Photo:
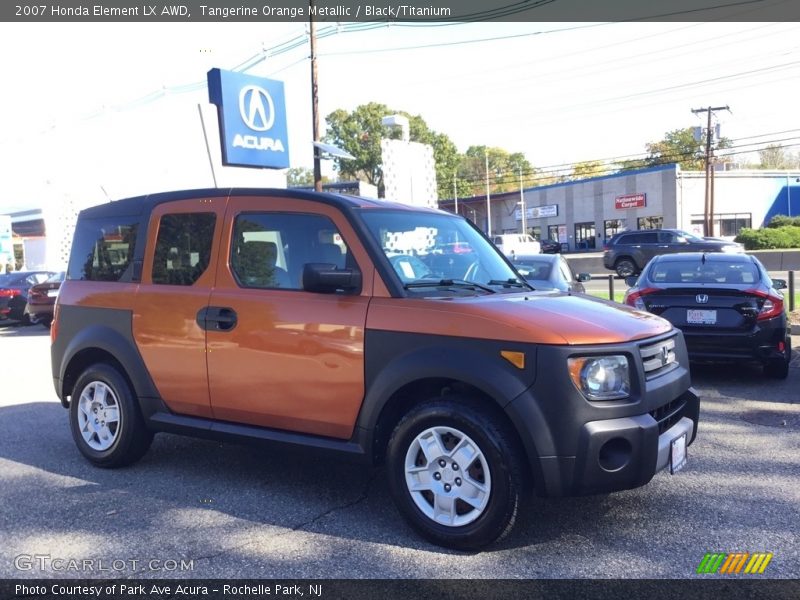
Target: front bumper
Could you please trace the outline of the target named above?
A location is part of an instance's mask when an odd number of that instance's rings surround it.
[[[669,449],[672,441],[686,433],[689,445],[696,438],[699,416],[699,398],[691,386],[686,349],[681,333],[675,330],[658,338],[617,345],[540,348],[537,369],[540,374],[532,387],[505,407],[517,429],[527,452],[537,494],[544,496],[570,496],[617,491],[645,485],[658,471],[669,465]],[[564,366],[569,356],[588,354],[626,354],[633,366],[630,398],[615,402],[589,402],[573,385]],[[653,356],[652,350],[674,342],[676,361],[657,371],[645,372],[641,356]]]
[[[686,433],[687,445],[692,443],[696,435],[699,412],[699,398],[691,388],[674,402],[666,415],[659,421],[651,414],[587,423],[583,426],[570,493],[576,495],[608,492],[639,487],[649,482],[656,473],[668,466],[671,442]]]

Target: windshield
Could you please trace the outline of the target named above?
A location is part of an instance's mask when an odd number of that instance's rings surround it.
[[[493,246],[463,218],[444,214],[389,210],[370,210],[362,212],[363,219],[372,235],[382,249],[405,288],[416,295],[441,295],[444,289],[453,294],[464,294],[489,293],[529,289],[526,284],[518,279],[517,275]]]

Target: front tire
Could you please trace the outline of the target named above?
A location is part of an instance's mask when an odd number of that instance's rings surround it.
[[[70,425],[73,438],[80,452],[94,465],[103,468],[113,468],[129,465],[139,460],[148,450],[154,436],[146,427],[134,395],[127,381],[115,367],[100,362],[87,368],[77,380],[70,401]]]
[[[421,535],[435,544],[459,550],[474,550],[497,541],[507,535],[512,529],[525,492],[525,471],[513,429],[476,401],[452,396],[415,407],[398,424],[390,439],[387,456],[390,489],[400,512]]]

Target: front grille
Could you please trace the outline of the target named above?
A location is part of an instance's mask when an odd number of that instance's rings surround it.
[[[651,379],[677,368],[678,364],[676,360],[675,349],[675,336],[652,344],[640,347],[640,353],[642,360],[646,378]]]
[[[686,402],[682,396],[648,413],[657,421],[659,436],[676,424],[682,418],[686,406]]]

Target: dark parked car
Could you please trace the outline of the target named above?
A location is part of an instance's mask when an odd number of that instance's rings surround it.
[[[27,303],[27,294],[30,287],[44,281],[55,273],[44,271],[21,271],[0,275],[0,321],[10,320],[28,323],[29,319],[25,311]]]
[[[561,252],[561,244],[557,241],[544,238],[540,240],[541,252],[547,254],[556,254]]]
[[[27,302],[25,311],[31,323],[40,323],[46,327],[50,327],[53,316],[55,301],[61,284],[64,280],[65,276],[65,272],[60,272],[55,274],[43,282],[32,286],[28,291]]]
[[[624,303],[661,316],[683,331],[690,359],[696,361],[751,361],[763,364],[765,374],[777,378],[786,378],[791,357],[791,338],[781,290],[787,286],[784,280],[771,280],[763,266],[755,257],[744,254],[722,254],[687,253],[654,257],[636,282],[632,276],[627,282],[634,286],[626,292]]]
[[[574,274],[566,259],[559,255],[540,255],[520,256],[511,259],[512,263],[526,280],[530,284],[537,290],[545,290],[550,289],[565,292],[586,293],[582,282],[590,280],[592,276],[586,273]]]
[[[651,229],[620,232],[611,237],[604,246],[604,268],[615,270],[620,277],[627,277],[641,273],[645,266],[654,256],[682,252],[714,252],[737,253],[745,252],[742,245],[724,240],[710,240],[697,237],[687,232],[676,229]]]

